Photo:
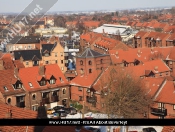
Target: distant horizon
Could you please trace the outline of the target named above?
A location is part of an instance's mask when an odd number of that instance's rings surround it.
[[[126,10],[141,9],[160,8],[170,8],[174,6],[175,6],[175,3],[173,6],[173,1],[171,0],[162,0],[164,1],[156,0],[146,0],[148,1],[132,0],[133,1],[127,0],[118,1],[112,0],[109,1],[105,0],[98,0],[94,1],[92,0],[86,1],[76,0],[72,1],[68,0],[61,1],[57,0],[59,1],[47,12],[49,13],[56,12],[54,13],[63,12],[77,12],[96,11],[111,11]],[[9,14],[15,14],[20,13],[33,1],[31,0],[18,0],[18,2],[11,0],[5,0],[7,1],[0,0],[0,14],[4,14],[2,13]],[[47,2],[43,0],[43,3]]]

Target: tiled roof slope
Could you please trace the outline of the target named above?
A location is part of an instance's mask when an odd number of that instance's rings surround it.
[[[15,60],[19,60],[21,56],[24,60],[33,60],[34,57],[37,57],[40,61],[42,59],[41,56],[40,50],[22,50],[20,51],[14,51],[14,56]]]
[[[93,58],[103,56],[107,56],[104,54],[102,54],[93,50],[89,48],[86,48],[84,52],[80,55],[79,55],[76,57],[83,58]]]
[[[28,110],[20,108],[13,106],[8,105],[3,103],[4,102],[0,102],[0,118],[3,119],[1,118],[6,118],[6,114],[8,110],[11,110],[12,116],[12,120],[13,118],[18,119],[31,119],[35,118],[33,119],[37,118],[37,112],[30,110]],[[35,127],[33,126],[27,126],[29,127],[25,126],[1,126],[0,129],[3,132],[10,132],[8,131],[17,132],[25,132],[27,130],[28,130],[27,132],[34,132]]]
[[[19,76],[26,90],[30,90],[43,89],[47,89],[49,85],[50,86],[55,87],[59,86],[68,85],[68,81],[66,79],[64,75],[61,71],[58,65],[56,64],[52,64],[44,66],[45,68],[45,72],[43,76],[39,75],[39,66],[24,68],[19,69]],[[37,81],[41,79],[43,77],[47,80],[49,80],[52,75],[55,79],[56,77],[56,84],[49,84],[47,81],[46,86],[40,86],[38,82]],[[29,82],[32,83],[33,87],[32,88],[29,86]],[[63,81],[62,83],[59,78],[60,77],[61,77]]]

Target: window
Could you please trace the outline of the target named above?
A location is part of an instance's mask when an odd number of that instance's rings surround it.
[[[49,64],[49,61],[45,61],[45,64]]]
[[[59,53],[62,55],[60,56],[63,56],[63,52]]]
[[[55,79],[51,79],[50,82],[50,84],[55,84]]]
[[[64,67],[61,67],[61,70],[64,71]]]
[[[42,86],[46,85],[46,81],[45,80],[41,80],[39,83],[41,87]]]
[[[56,65],[58,62],[56,59],[55,61]]]
[[[55,53],[55,57],[57,57],[57,53]]]
[[[32,83],[30,82],[28,83],[30,87],[33,87]]]
[[[32,108],[33,111],[37,111],[38,109],[38,105],[33,105]]]
[[[42,93],[42,98],[48,98],[48,92],[44,92],[46,93]]]
[[[175,110],[175,105],[173,105],[173,110]]]
[[[36,95],[34,93],[32,96],[32,100],[36,100]]]
[[[7,91],[8,91],[8,89],[5,85],[4,87],[4,90]]]
[[[89,69],[89,73],[92,73],[92,69]]]
[[[78,91],[82,91],[82,87],[78,87]]]
[[[30,62],[26,61],[26,65],[29,65],[29,63]]]
[[[162,73],[160,73],[160,76],[162,76]]]
[[[81,59],[80,64],[81,65],[83,65],[83,61]]]
[[[60,76],[59,78],[62,83],[63,81],[63,80]]]
[[[88,65],[92,65],[92,61],[87,62],[90,64]]]
[[[61,64],[63,64],[63,60],[61,60]]]
[[[82,101],[83,99],[83,97],[81,96],[79,96],[79,101]]]
[[[164,103],[158,103],[158,108],[164,108],[165,107]]]
[[[49,57],[49,53],[45,53],[45,57]]]
[[[11,98],[8,98],[7,103],[10,104],[11,104]]]
[[[29,44],[28,49],[31,49],[31,46]]]
[[[16,84],[13,84],[14,89],[18,89],[22,88],[22,84],[20,82],[16,82]]]
[[[66,94],[66,89],[63,89],[63,94]]]
[[[172,65],[172,61],[169,61],[169,64]]]

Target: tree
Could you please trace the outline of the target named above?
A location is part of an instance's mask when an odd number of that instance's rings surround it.
[[[115,16],[119,16],[119,12],[117,10],[115,14],[117,15]]]
[[[83,22],[78,21],[76,25],[78,33],[79,31],[81,35],[83,32],[83,30],[85,30],[85,28]]]
[[[105,113],[108,114],[108,118],[111,114],[113,118],[117,117],[130,118],[135,118],[139,117],[140,114],[143,114],[148,111],[148,107],[151,102],[151,98],[147,93],[145,88],[144,90],[144,82],[140,78],[133,76],[133,74],[129,72],[124,71],[122,68],[117,67],[109,67],[105,72],[103,76],[100,78],[99,82],[99,86],[101,90],[101,94],[104,98],[103,97],[103,102],[105,106]]]
[[[62,16],[55,16],[54,19],[54,25],[58,27],[66,27],[66,21],[64,17]]]
[[[108,14],[109,15],[105,15],[103,18],[103,20],[107,23],[113,22],[112,21],[112,16]]]

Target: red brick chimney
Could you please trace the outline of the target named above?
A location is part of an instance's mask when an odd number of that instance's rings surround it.
[[[40,65],[39,67],[39,71],[38,72],[40,73],[38,74],[42,76],[45,75],[45,66],[44,65]]]
[[[7,108],[7,111],[5,116],[7,119],[11,119],[12,117],[12,112],[10,108]]]

